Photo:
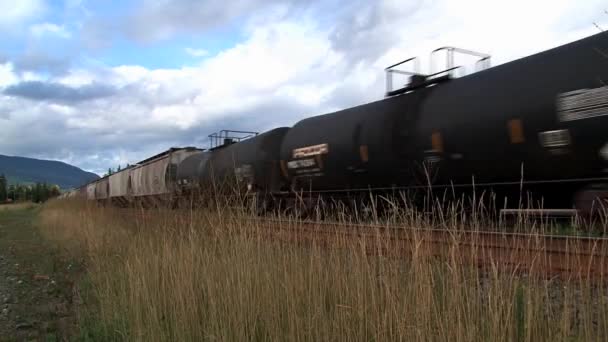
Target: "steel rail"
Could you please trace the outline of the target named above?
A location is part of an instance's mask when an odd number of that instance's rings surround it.
[[[470,187],[475,188],[482,187],[480,188],[496,186],[518,186],[554,184],[562,184],[586,182],[608,181],[608,177],[585,177],[583,178],[553,179],[537,180],[532,180],[528,181],[524,180],[516,181],[492,182],[470,183],[462,183],[448,184],[444,183],[438,184],[391,186],[360,188],[338,189],[316,190],[309,190],[295,191],[296,193],[304,195],[322,193],[338,193],[359,192],[382,191],[386,191],[391,190],[395,191],[402,190],[418,190],[422,189],[427,190],[459,188],[465,188]],[[285,192],[278,192],[275,194],[280,194],[293,193],[293,191]]]
[[[331,242],[331,238],[343,238],[347,240],[334,242],[340,243],[352,238],[364,239],[375,243],[364,244],[374,252],[380,250],[388,254],[392,252],[402,253],[415,248],[423,253],[435,256],[446,256],[455,249],[462,258],[481,267],[499,263],[511,271],[515,268],[520,271],[543,274],[550,277],[559,276],[565,278],[573,277],[608,279],[608,238],[598,237],[582,237],[574,236],[470,230],[451,230],[432,228],[409,228],[385,225],[374,225],[308,221],[252,218],[275,235],[282,230],[290,233],[292,240],[305,240],[321,242]]]
[[[277,223],[294,223],[304,225],[335,226],[341,226],[350,229],[359,229],[363,228],[372,229],[379,229],[397,231],[440,232],[443,233],[447,232],[469,233],[527,238],[536,237],[562,239],[576,239],[580,241],[587,240],[597,242],[601,241],[608,244],[608,237],[598,237],[567,235],[544,234],[536,233],[506,232],[491,230],[449,230],[442,228],[419,228],[385,224],[366,224],[345,222],[333,221],[317,221],[311,220],[285,219],[263,218],[252,217],[246,219],[251,221]]]

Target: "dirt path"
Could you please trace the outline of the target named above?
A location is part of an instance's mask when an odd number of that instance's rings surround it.
[[[67,260],[62,260],[55,248],[42,237],[36,227],[35,222],[39,209],[35,207],[0,210],[0,341],[62,341],[73,335],[76,331],[72,300],[73,295],[71,279],[74,275],[74,266]]]

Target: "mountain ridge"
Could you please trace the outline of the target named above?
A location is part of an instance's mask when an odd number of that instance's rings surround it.
[[[7,177],[9,184],[24,183],[40,183],[44,182],[57,185],[63,189],[75,188],[91,181],[99,178],[99,176],[93,173],[85,171],[75,166],[60,161],[5,155],[0,154],[0,175],[3,174]]]

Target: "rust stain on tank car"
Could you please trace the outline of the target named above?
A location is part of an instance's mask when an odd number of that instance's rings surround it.
[[[432,149],[436,152],[440,152],[440,153],[444,151],[443,140],[441,133],[438,131],[436,131],[432,133],[431,137],[431,141]]]
[[[508,121],[508,130],[511,144],[517,144],[524,143],[525,139],[523,131],[523,125],[521,119],[513,119]]]
[[[366,145],[361,145],[359,148],[359,150],[360,158],[363,163],[367,163],[369,160],[369,155],[368,146]]]
[[[280,160],[280,164],[282,175],[286,178],[290,177],[289,176],[287,166],[287,164],[285,160]]]

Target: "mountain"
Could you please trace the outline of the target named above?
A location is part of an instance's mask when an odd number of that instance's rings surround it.
[[[63,189],[74,188],[93,180],[98,179],[98,175],[83,170],[74,166],[58,161],[42,160],[30,158],[0,155],[0,174],[4,174],[8,177],[9,184],[45,182],[51,184],[59,185]]]

